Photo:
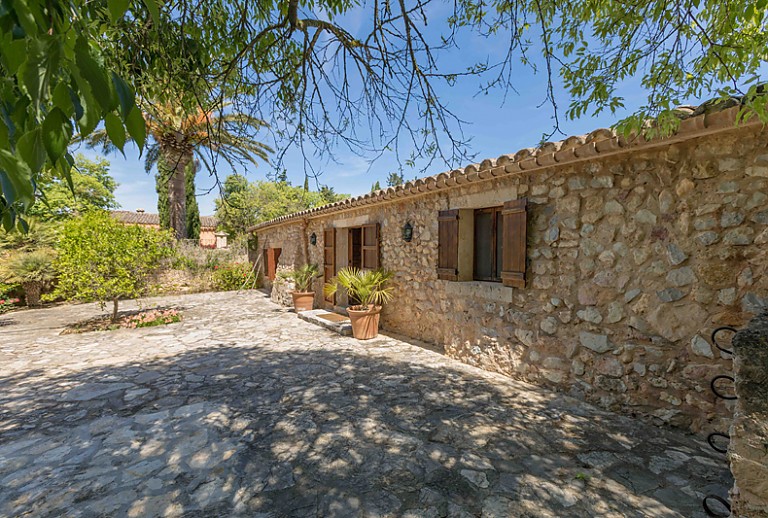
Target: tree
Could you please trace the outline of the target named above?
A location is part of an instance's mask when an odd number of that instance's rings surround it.
[[[376,182],[372,184],[371,191],[372,192],[376,191],[381,190],[381,187],[379,181],[376,181]]]
[[[444,18],[437,18],[434,0],[366,3],[292,0],[235,3],[228,0],[175,1],[159,4],[154,0],[126,0],[105,2],[30,0],[6,3],[0,15],[0,65],[5,83],[0,92],[0,106],[6,107],[0,134],[1,218],[6,229],[34,202],[34,185],[45,163],[68,176],[72,161],[65,148],[73,132],[87,136],[102,122],[120,149],[126,129],[142,148],[146,130],[133,96],[163,104],[173,99],[184,114],[204,110],[233,98],[233,110],[268,122],[279,149],[275,164],[278,169],[288,148],[297,147],[305,153],[305,167],[311,169],[315,155],[329,155],[340,144],[362,153],[394,152],[396,158],[436,157],[451,165],[468,157],[468,143],[459,120],[443,102],[439,87],[479,76],[483,91],[513,89],[519,76],[515,61],[544,72],[548,84],[541,96],[552,105],[555,132],[562,112],[554,85],[563,84],[570,99],[566,117],[621,109],[623,85],[638,82],[647,93],[646,102],[618,127],[625,132],[669,133],[679,123],[673,108],[679,102],[706,96],[741,104],[741,116],[755,116],[768,123],[768,98],[758,86],[768,47],[765,4],[748,0],[702,0],[616,2],[609,0],[456,1]],[[467,64],[453,58],[460,44],[477,36],[488,39],[489,59]],[[184,183],[174,176],[180,195]],[[649,116],[657,123],[644,125]]]
[[[186,220],[187,236],[190,240],[199,241],[201,224],[200,219],[200,214],[196,196],[195,177],[196,163],[190,162],[185,173]]]
[[[60,177],[55,169],[45,170],[38,183],[37,187],[40,200],[31,207],[28,214],[43,221],[61,219],[92,210],[109,210],[117,207],[114,192],[118,185],[108,172],[110,164],[106,159],[99,157],[93,162],[81,154],[75,156],[74,167],[70,174],[71,189],[67,179]]]
[[[249,227],[277,217],[328,203],[326,196],[322,192],[306,191],[302,187],[293,186],[285,182],[275,182],[259,181],[251,183],[241,175],[230,175],[225,180],[221,199],[216,200],[216,215],[223,230],[234,236],[243,235]],[[338,195],[334,193],[334,201],[348,197],[348,195]]]
[[[43,287],[54,279],[53,259],[54,255],[50,249],[40,249],[29,252],[25,251],[17,251],[8,258],[0,274],[0,278],[9,283],[21,285],[24,290],[27,306],[36,306],[40,304],[40,298]]]
[[[103,309],[109,301],[113,303],[112,320],[116,320],[119,298],[134,298],[142,295],[148,287],[148,278],[159,266],[162,260],[172,254],[171,237],[166,231],[143,228],[137,225],[122,225],[106,213],[92,212],[69,221],[64,225],[57,248],[58,255],[54,264],[59,276],[55,294],[63,297],[81,301],[98,301]]]
[[[103,121],[111,132],[128,133],[143,147],[145,129],[141,114],[136,107],[132,88],[102,60],[105,41],[111,40],[120,20],[130,18],[130,24],[147,25],[150,20],[160,20],[156,0],[129,0],[125,2],[110,2],[107,10],[102,2],[75,0],[64,2],[48,2],[41,0],[8,3],[0,12],[0,67],[4,84],[0,91],[0,102],[4,114],[0,130],[0,221],[7,232],[18,223],[23,231],[27,227],[25,220],[19,217],[28,211],[35,201],[35,187],[44,169],[55,169],[60,177],[69,181],[74,161],[67,148],[74,131],[87,135]]]
[[[391,172],[388,176],[386,182],[388,187],[392,187],[403,184],[404,180],[403,176],[395,172]]]
[[[194,196],[194,182],[189,191],[186,176],[195,174],[195,157],[211,169],[210,161],[204,150],[208,150],[216,158],[222,158],[234,168],[245,163],[257,165],[256,158],[267,161],[270,148],[247,135],[246,130],[256,131],[264,125],[261,120],[239,113],[224,113],[227,104],[215,109],[197,109],[192,112],[185,112],[182,103],[178,106],[172,103],[160,104],[147,104],[143,115],[147,123],[148,133],[152,140],[148,147],[144,166],[148,173],[156,164],[158,169],[157,184],[160,204],[165,205],[165,192],[167,188],[168,227],[173,229],[177,239],[194,238],[188,231],[187,199]],[[90,147],[101,146],[106,152],[115,148],[114,136],[104,129],[92,132],[85,140]],[[164,208],[159,209],[164,215]]]

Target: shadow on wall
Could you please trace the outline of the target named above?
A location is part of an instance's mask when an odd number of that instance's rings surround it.
[[[235,512],[263,516],[402,516],[408,509],[416,516],[617,516],[702,517],[697,492],[722,494],[730,483],[726,465],[699,451],[697,444],[676,432],[655,428],[578,403],[566,397],[518,384],[496,384],[465,369],[435,368],[372,354],[369,349],[387,345],[373,340],[365,348],[276,352],[257,347],[215,347],[188,352],[159,361],[83,370],[54,377],[35,370],[0,379],[0,515],[57,515],[80,509],[85,515],[225,515]]]

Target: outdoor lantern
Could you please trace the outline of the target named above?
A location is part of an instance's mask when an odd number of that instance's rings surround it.
[[[411,242],[413,235],[413,227],[411,223],[407,221],[402,230],[402,234],[403,240],[407,242]]]
[[[317,236],[314,232],[310,235],[309,240],[311,244],[311,245],[315,246],[317,243]]]

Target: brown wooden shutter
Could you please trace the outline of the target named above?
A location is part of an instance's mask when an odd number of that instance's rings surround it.
[[[458,280],[458,254],[459,232],[459,209],[448,210],[440,211],[438,215],[438,265],[437,269],[438,279],[455,281]]]
[[[336,230],[335,228],[328,228],[324,230],[324,260],[323,264],[324,270],[324,281],[328,282],[335,276],[336,270],[335,250]],[[333,304],[335,301],[335,296],[326,297],[325,300]]]
[[[505,202],[502,210],[503,224],[503,256],[501,274],[502,281],[505,286],[525,288],[526,257],[527,197],[516,200]]]
[[[266,275],[270,280],[274,280],[276,276],[277,265],[281,252],[281,248],[270,248],[266,250]]]
[[[362,269],[374,270],[379,268],[379,223],[366,225],[362,226],[362,250],[361,265]]]

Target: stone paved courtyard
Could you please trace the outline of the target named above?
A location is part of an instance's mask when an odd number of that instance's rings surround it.
[[[731,482],[724,457],[711,451],[702,438],[662,429],[596,409],[573,399],[458,363],[418,345],[382,336],[367,343],[341,337],[302,321],[268,301],[263,294],[230,292],[144,300],[144,306],[167,305],[185,307],[185,321],[165,327],[59,336],[62,326],[100,313],[94,304],[15,312],[0,317],[0,516],[242,516],[583,517],[701,517],[700,498],[708,492],[724,496]]]

